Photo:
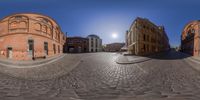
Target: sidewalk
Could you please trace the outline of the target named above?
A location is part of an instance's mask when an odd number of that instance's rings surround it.
[[[196,57],[192,56],[187,58],[185,58],[195,63],[200,64],[200,57]]]
[[[199,62],[200,64],[200,57],[193,57],[191,58]]]
[[[185,61],[193,68],[198,71],[200,71],[200,57],[197,57],[191,56],[184,59],[184,61]],[[189,54],[182,53],[182,54],[187,55]]]
[[[5,59],[0,59],[0,65],[12,67],[16,67],[14,68],[18,67],[21,68],[26,67],[26,68],[35,66],[39,66],[43,65],[47,63],[53,62],[64,57],[65,55],[64,53],[63,55],[59,55],[57,56],[44,59],[35,60],[27,61],[20,61]]]
[[[150,58],[141,56],[129,55],[119,55],[117,59],[115,61],[116,63],[121,64],[133,64],[142,62],[147,61],[152,59]]]
[[[47,60],[39,61],[39,60],[33,63],[29,62],[23,62],[23,65],[31,64],[33,65],[25,66],[19,66],[13,65],[13,63],[10,64],[10,61],[9,64],[1,65],[4,63],[0,63],[0,72],[13,77],[16,77],[24,79],[37,80],[50,79],[64,75],[68,73],[75,68],[76,68],[77,65],[81,63],[82,55],[80,54],[65,54],[58,57],[46,59]],[[18,63],[20,62],[16,62],[14,63]]]
[[[193,62],[200,64],[200,57],[198,56],[192,56],[188,54],[181,52],[179,53],[183,53],[181,54],[185,55],[189,57],[185,58]]]

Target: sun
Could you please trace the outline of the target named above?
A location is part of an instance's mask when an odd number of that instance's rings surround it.
[[[112,38],[116,39],[117,37],[118,39],[118,34],[116,33],[112,33]]]

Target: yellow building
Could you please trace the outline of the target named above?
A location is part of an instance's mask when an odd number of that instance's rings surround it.
[[[164,51],[169,49],[169,41],[163,26],[157,26],[153,23],[147,19],[138,17],[138,18],[135,19],[130,28],[126,33],[126,45],[128,49],[128,53],[130,54],[139,55],[144,55],[155,54],[153,53]]]

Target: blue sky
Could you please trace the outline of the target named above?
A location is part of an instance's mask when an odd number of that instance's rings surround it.
[[[131,24],[137,16],[147,18],[153,22],[157,25],[164,25],[172,46],[176,46],[180,44],[180,36],[183,29],[185,25],[189,22],[193,20],[200,20],[200,12],[198,12],[200,8],[200,1],[196,0],[0,0],[0,18],[16,13],[30,12],[41,13],[49,16],[56,20],[61,27],[63,32],[68,32],[68,36],[86,36],[90,34],[97,34],[103,39],[103,43],[123,42],[125,38],[125,33],[129,28]],[[115,39],[111,37],[111,33],[117,33],[119,36]]]

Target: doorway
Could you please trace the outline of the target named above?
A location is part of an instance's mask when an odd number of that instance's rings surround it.
[[[48,43],[46,42],[44,42],[44,48],[45,56],[49,55],[48,54]]]
[[[32,40],[28,40],[28,54],[33,60],[34,56],[34,41]]]
[[[7,57],[8,59],[12,59],[12,55],[13,51],[12,52],[12,47],[8,47],[7,50]]]

